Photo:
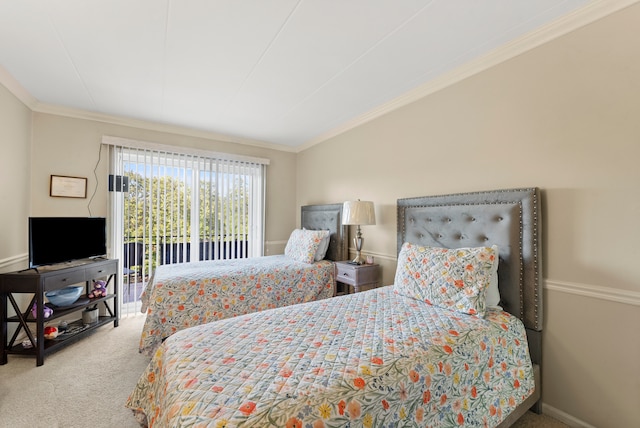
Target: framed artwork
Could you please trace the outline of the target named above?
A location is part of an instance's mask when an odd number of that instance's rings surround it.
[[[82,198],[86,198],[87,190],[87,178],[65,176],[51,175],[50,180],[50,196],[53,197]]]

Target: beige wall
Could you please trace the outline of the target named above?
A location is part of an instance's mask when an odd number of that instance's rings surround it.
[[[636,37],[640,16],[640,6],[636,5],[578,30],[300,153],[298,157],[297,205],[315,202],[336,202],[356,198],[375,201],[378,225],[363,227],[365,253],[372,254],[382,263],[385,283],[393,282],[396,250],[396,220],[395,205],[398,198],[490,189],[537,186],[542,189],[545,296],[543,399],[547,412],[600,427],[631,427],[640,421],[640,294],[640,266],[637,245],[640,240],[640,166],[640,37]]]
[[[3,205],[0,211],[0,271],[8,271],[15,268],[14,266],[28,250],[27,239],[28,230],[27,219],[29,212],[30,154],[31,128],[31,111],[2,85],[0,86],[0,199]]]
[[[32,113],[28,108],[4,87],[0,84],[0,200],[2,204],[0,211],[0,272],[9,272],[26,267],[26,255],[28,251],[28,226],[27,219],[29,214],[30,204],[29,186],[30,182],[30,169],[31,125]],[[30,296],[22,295],[16,295],[17,304],[23,307],[29,304]],[[9,334],[13,334],[15,326],[11,325],[7,328]],[[15,314],[9,306],[9,315]]]
[[[299,216],[294,209],[295,203],[295,170],[296,154],[288,152],[157,131],[42,113],[34,113],[31,188],[32,215],[107,215],[107,191],[108,159],[104,148],[99,162],[100,143],[105,135],[172,145],[192,147],[206,150],[265,158],[271,160],[267,170],[266,232],[267,252],[271,254],[273,246],[279,247],[279,242],[287,239]],[[88,177],[88,199],[53,198],[48,195],[50,174],[83,177]],[[99,181],[94,176],[95,168]]]

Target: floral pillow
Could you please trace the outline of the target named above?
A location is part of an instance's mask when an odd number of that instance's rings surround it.
[[[326,229],[328,230],[324,230],[327,232],[320,243],[314,257],[314,261],[320,261],[324,259],[328,250],[328,249],[330,242],[330,230]],[[303,230],[308,230],[305,228],[303,228]]]
[[[458,248],[454,249],[427,247],[408,243],[404,243],[400,251],[394,283],[394,288],[397,293],[423,301],[429,304],[473,315],[484,316],[486,309],[485,295],[491,281],[493,273],[497,272],[498,262],[498,256],[497,247]]]
[[[306,263],[312,263],[319,246],[325,236],[329,234],[329,230],[309,230],[295,229],[292,233],[286,245],[284,254],[289,257],[295,260]]]

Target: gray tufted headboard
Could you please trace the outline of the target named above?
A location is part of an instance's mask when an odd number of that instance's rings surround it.
[[[403,243],[408,242],[426,246],[452,248],[498,245],[499,249],[499,264],[498,273],[502,307],[508,312],[520,318],[527,329],[532,360],[540,364],[541,354],[542,309],[540,222],[540,197],[538,188],[525,188],[399,199],[397,203],[397,243],[399,252]]]
[[[330,230],[330,240],[329,247],[325,256],[325,260],[337,261],[346,260],[348,257],[348,249],[347,226],[342,225],[342,214],[343,204],[327,204],[323,205],[307,205],[301,207],[301,227],[312,230]]]

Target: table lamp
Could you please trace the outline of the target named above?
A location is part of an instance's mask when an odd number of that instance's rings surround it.
[[[361,253],[363,240],[360,225],[375,225],[375,214],[373,201],[362,201],[358,200],[356,201],[346,201],[343,206],[342,221],[342,225],[357,225],[357,231],[356,236],[353,241],[356,249],[356,256],[350,263],[360,265],[364,263]]]

